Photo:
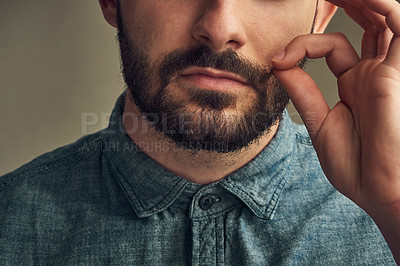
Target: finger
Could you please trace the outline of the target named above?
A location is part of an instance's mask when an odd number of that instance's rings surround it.
[[[388,28],[382,32],[376,27],[372,27],[367,30],[364,33],[362,41],[362,47],[361,60],[377,58],[375,57],[385,58],[388,52],[390,43],[393,37],[393,34]]]
[[[400,72],[400,37],[394,37],[391,42],[386,58],[384,61],[389,65],[394,67],[395,68]]]
[[[349,8],[352,6],[365,11],[362,11],[366,14],[370,14],[377,13],[385,17],[386,17],[386,23],[389,27],[396,35],[400,33],[400,4],[395,0],[327,0],[327,1],[344,8]],[[369,13],[365,12],[369,9]],[[371,20],[376,22],[374,18]]]
[[[347,15],[361,27],[365,30],[367,30],[371,27],[376,26],[374,27],[379,27],[386,28],[385,19],[383,16],[369,10],[362,6],[363,7],[358,7],[351,4],[347,4],[344,6],[344,10]]]
[[[394,35],[392,31],[388,28],[382,32],[380,32],[378,39],[378,45],[377,56],[380,57],[384,57],[387,55],[391,41]]]
[[[371,59],[375,58],[377,56],[378,44],[377,40],[379,37],[380,31],[375,27],[371,27],[365,31],[363,36],[362,43],[362,47],[361,58],[362,60]]]
[[[287,70],[278,70],[276,68],[273,72],[274,76],[279,80],[287,92],[293,103],[300,115],[309,133],[312,140],[314,141],[330,109],[317,85],[307,73],[299,67],[297,66]]]
[[[400,35],[400,4],[395,0],[365,0],[363,1],[365,6],[372,11],[382,15],[386,18],[386,23],[387,25],[395,35]]]
[[[357,53],[344,35],[340,33],[332,33],[330,34],[313,34],[296,37],[286,48],[285,55],[281,58],[274,58],[272,63],[275,68],[280,69],[288,69],[292,67],[305,57],[314,59],[317,58],[325,57],[328,65],[333,74],[337,77],[351,68],[359,62],[359,58]]]
[[[331,3],[339,7],[343,7],[342,8],[345,6],[345,2],[342,0],[326,0],[326,1]]]
[[[388,50],[389,45],[391,39],[393,35],[386,25],[385,18],[381,15],[364,8],[363,10],[348,4],[345,8],[345,12],[357,23],[362,27],[365,31],[362,42],[362,48],[361,59],[365,59],[374,58],[377,56],[385,56]]]

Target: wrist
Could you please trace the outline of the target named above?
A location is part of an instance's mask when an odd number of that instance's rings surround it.
[[[391,205],[390,207],[378,208],[374,208],[374,210],[365,210],[369,214],[376,224],[384,237],[390,248],[395,259],[397,264],[400,265],[400,203],[396,203]]]

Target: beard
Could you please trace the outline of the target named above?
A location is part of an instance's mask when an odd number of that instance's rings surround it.
[[[289,98],[285,90],[272,74],[272,69],[262,66],[251,60],[244,58],[231,49],[219,53],[206,46],[200,46],[187,49],[178,49],[166,55],[159,64],[152,65],[148,57],[129,37],[123,21],[119,4],[117,9],[118,19],[118,37],[120,48],[121,64],[124,80],[131,93],[131,99],[153,128],[174,142],[178,146],[195,152],[204,150],[212,152],[225,153],[237,152],[247,147],[269,131],[269,129],[279,121],[285,108],[288,104]],[[192,87],[185,89],[185,97],[181,97],[176,91],[174,85],[180,71],[191,67],[207,67],[238,74],[245,79],[251,90],[242,95],[228,92],[221,92]]]

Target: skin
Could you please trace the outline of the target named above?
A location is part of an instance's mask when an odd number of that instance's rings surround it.
[[[208,1],[186,0],[161,1],[156,0],[144,1],[121,1],[122,16],[129,36],[147,55],[154,68],[158,68],[161,60],[165,55],[179,48],[189,48],[201,45],[206,45],[218,52],[230,49],[247,58],[267,67],[272,67],[272,57],[289,43],[295,37],[302,34],[310,33],[314,18],[316,7],[316,0],[309,0],[300,2],[295,0],[273,1],[226,1],[216,0]],[[272,127],[270,133],[262,136],[257,143],[251,144],[249,148],[228,156],[210,152],[198,152],[195,156],[190,152],[178,148],[161,134],[153,130],[148,124],[146,120],[139,120],[139,126],[133,125],[131,120],[127,119],[123,122],[127,129],[135,128],[146,129],[134,131],[129,134],[133,141],[139,145],[146,154],[168,170],[193,182],[207,184],[218,181],[248,163],[267,145],[274,135],[278,125]],[[316,19],[315,31],[321,33],[336,9],[331,5],[324,4],[319,6],[320,12]],[[101,0],[100,2],[106,19],[113,27],[117,26],[115,1]],[[174,96],[184,98],[190,80],[179,79],[169,84],[168,89],[173,92]],[[241,85],[236,87],[235,93],[243,99],[244,95],[249,98],[256,96],[249,87]],[[251,101],[239,101],[236,109],[225,109],[227,116],[240,114],[241,110],[252,103]],[[125,113],[133,113],[140,116],[140,112],[133,102],[128,101],[125,107]],[[160,81],[155,79],[152,94],[156,94]],[[145,149],[154,143],[165,148],[161,149]],[[210,82],[194,84],[198,87],[209,87]],[[197,108],[197,106],[188,106],[189,110]]]
[[[156,67],[158,58],[177,48],[185,48],[204,43],[219,52],[229,48],[266,66],[273,65],[275,69],[273,74],[281,81],[306,125],[326,175],[333,185],[362,208],[374,219],[387,241],[397,262],[400,263],[400,133],[400,103],[400,5],[394,0],[339,0],[319,1],[315,32],[323,32],[335,10],[334,4],[343,8],[347,14],[365,30],[361,58],[342,34],[309,34],[314,15],[316,1],[310,0],[231,1],[217,0],[202,1],[192,0],[147,0],[137,1],[127,0],[122,2],[122,8],[129,34],[142,47],[146,47],[146,53]],[[215,182],[244,165],[258,154],[269,142],[276,131],[276,125],[270,133],[242,152],[235,155],[225,156],[205,152],[194,155],[172,149],[173,144],[150,129],[145,135],[140,132],[129,135],[135,143],[159,141],[170,147],[162,152],[144,151],[152,158],[169,170],[191,181],[203,184]],[[305,56],[312,58],[326,57],[328,65],[337,78],[340,100],[334,108],[330,109],[314,81],[295,64]],[[111,25],[116,26],[115,0],[99,0],[105,17]],[[184,85],[177,83],[170,86],[180,97],[184,97]],[[125,112],[139,113],[133,102],[127,102]],[[147,128],[145,119],[138,122]],[[133,125],[125,124],[127,128]]]
[[[363,37],[361,59],[344,36],[340,34],[308,35],[295,38],[276,59],[274,66],[279,69],[274,74],[280,79],[301,115],[308,129],[322,166],[329,180],[338,190],[351,199],[362,208],[374,219],[387,241],[398,264],[400,263],[400,175],[400,125],[398,124],[400,111],[400,6],[396,1],[387,0],[334,0],[333,3],[343,7],[347,14],[365,30]],[[295,66],[295,61],[304,56],[311,58],[326,57],[328,65],[338,79],[340,101],[331,111],[313,80],[302,70]]]

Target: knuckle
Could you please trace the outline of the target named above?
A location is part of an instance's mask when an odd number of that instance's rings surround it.
[[[310,34],[305,34],[307,35],[300,35],[295,37],[292,41],[293,44],[294,42],[294,44],[306,42],[311,36]]]
[[[331,35],[335,38],[342,40],[340,41],[344,41],[348,42],[348,38],[347,37],[344,33],[340,32],[334,32],[336,33],[331,33]]]
[[[337,44],[334,46],[340,45],[342,47],[347,47],[351,44],[349,40],[345,34],[340,32],[335,32],[337,33],[332,33],[330,34],[334,37],[333,41]]]

